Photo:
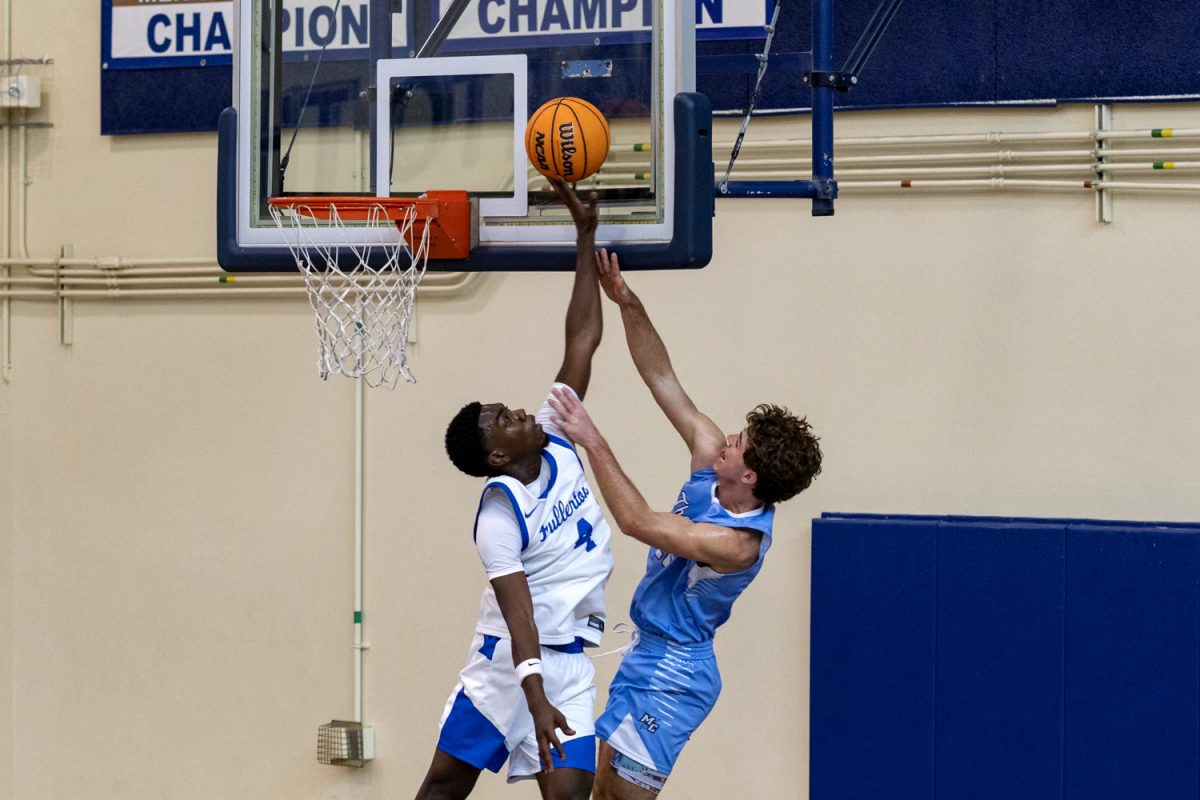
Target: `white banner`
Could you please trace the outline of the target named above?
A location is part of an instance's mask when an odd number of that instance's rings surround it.
[[[451,35],[450,39],[486,39],[495,40],[513,36],[559,36],[565,34],[601,34],[645,32],[652,28],[653,0],[478,0],[462,17]],[[762,28],[767,21],[766,3],[762,0],[696,0],[697,27],[700,32],[715,32],[725,29]]]
[[[181,63],[208,64],[229,63],[233,45],[232,0],[107,0],[105,68],[134,68]],[[530,37],[538,39],[534,46],[552,46],[554,37],[575,37],[567,43],[577,45],[581,36],[593,36],[618,42],[650,30],[653,0],[476,0],[462,16],[450,38],[459,44],[454,50],[514,47]],[[283,41],[285,51],[361,51],[369,45],[369,2],[362,0],[284,0]],[[761,30],[768,16],[765,0],[696,0],[698,30],[703,38],[744,35],[747,28]],[[404,12],[393,14],[393,46],[407,48],[407,18]]]

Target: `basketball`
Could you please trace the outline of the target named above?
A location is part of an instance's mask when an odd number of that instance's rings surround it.
[[[610,132],[608,122],[598,109],[587,101],[574,97],[563,97],[551,100],[541,106],[531,117],[526,130],[525,144],[528,157],[536,170],[548,178],[560,177],[569,182],[579,181],[595,173],[606,159],[610,145]]]

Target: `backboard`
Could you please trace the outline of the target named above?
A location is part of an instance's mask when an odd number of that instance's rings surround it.
[[[229,271],[292,271],[296,267],[266,204],[270,197],[292,195],[415,196],[430,190],[466,190],[478,205],[478,245],[466,261],[430,262],[430,269],[476,270],[573,269],[575,230],[567,210],[525,157],[523,138],[529,113],[553,97],[578,96],[596,105],[610,121],[613,144],[603,169],[576,188],[599,193],[601,212],[597,243],[617,247],[629,269],[701,267],[710,259],[713,188],[709,102],[694,92],[696,0],[234,0],[234,106],[220,118],[218,198],[218,260]]]

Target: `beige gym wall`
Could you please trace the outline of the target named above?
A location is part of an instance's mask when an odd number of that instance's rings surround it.
[[[368,394],[366,472],[366,719],[378,728],[378,760],[362,771],[316,765],[316,726],[352,714],[354,385],[316,377],[312,315],[305,300],[105,300],[74,303],[74,344],[62,346],[55,303],[12,304],[13,377],[0,390],[0,799],[47,800],[154,798],[389,800],[413,795],[435,746],[437,720],[467,649],[483,578],[470,538],[479,483],[454,472],[441,451],[445,421],[462,403],[475,398],[535,407],[558,366],[569,275],[491,274],[466,296],[419,300],[412,362],[419,384]],[[726,690],[684,755],[665,797],[785,800],[807,797],[809,520],[824,510],[1200,519],[1194,488],[1200,465],[1200,279],[1195,195],[1117,197],[1113,224],[1097,224],[1088,193],[981,192],[937,195],[845,194],[833,219],[812,219],[803,201],[719,200],[713,264],[698,272],[632,274],[694,400],[731,431],[754,403],[773,400],[808,415],[823,438],[827,467],[812,489],[782,507],[768,564],[717,639]],[[29,132],[29,253],[43,258],[70,244],[77,256],[212,257],[216,135],[100,137],[97,4],[83,0],[15,0],[15,54],[52,56],[38,118],[55,126]],[[685,476],[687,454],[628,364],[619,318],[610,309],[587,403],[632,477],[655,506],[668,508]],[[1090,128],[1091,108],[842,114],[838,135]],[[609,593],[611,623],[625,618],[645,549],[620,538]],[[1200,127],[1197,105],[1117,108],[1118,127]],[[484,775],[475,798],[536,797],[536,788]],[[755,121],[750,136],[806,136],[802,120]],[[597,662],[601,695],[618,662],[612,655]]]

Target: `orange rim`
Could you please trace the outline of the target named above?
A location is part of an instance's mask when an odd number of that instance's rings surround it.
[[[435,198],[382,197],[362,196],[289,196],[268,198],[269,205],[278,208],[289,208],[302,215],[323,220],[330,218],[331,209],[336,209],[342,219],[365,220],[377,215],[380,208],[386,217],[393,221],[404,220],[409,208],[415,208],[419,216],[428,219],[437,219],[445,199]]]
[[[403,231],[408,227],[404,223],[410,208],[417,211],[413,227],[406,229],[406,239],[413,248],[425,228],[429,228],[429,257],[436,260],[465,260],[474,245],[473,236],[475,221],[470,197],[466,191],[451,191],[430,191],[423,197],[330,196],[291,196],[268,198],[271,207],[292,209],[298,215],[319,220],[330,220],[334,209],[341,219],[359,221],[386,218],[393,222]]]

